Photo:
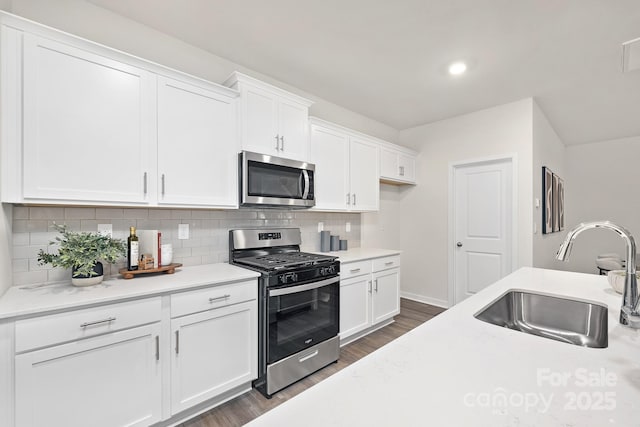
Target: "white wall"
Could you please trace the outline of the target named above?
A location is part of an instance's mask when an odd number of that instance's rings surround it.
[[[376,212],[363,213],[361,216],[361,243],[363,247],[368,247],[392,249],[401,249],[401,229],[408,225],[403,225],[400,219],[400,213],[402,208],[401,201],[404,193],[413,186],[380,184],[380,210]]]
[[[555,254],[566,234],[566,231],[547,234],[542,234],[542,199],[543,195],[542,184],[542,167],[545,166],[549,168],[565,181],[565,190],[573,187],[576,183],[567,179],[565,163],[565,146],[538,105],[534,101],[533,106],[533,197],[538,199],[540,203],[538,208],[533,202],[533,220],[536,231],[533,236],[533,266],[542,268],[563,269],[565,263],[555,260]]]
[[[0,0],[0,9],[105,45],[214,82],[222,83],[232,72],[237,70],[313,100],[317,103],[311,107],[311,115],[393,142],[397,142],[398,130],[361,115],[264,75],[260,70],[252,70],[184,42],[83,0]]]
[[[401,247],[403,251],[402,272],[402,291],[405,296],[431,303],[446,305],[448,297],[448,184],[450,163],[508,154],[516,154],[518,163],[517,186],[519,195],[518,202],[518,247],[517,266],[532,266],[532,103],[532,98],[519,101],[400,132],[400,142],[419,151],[418,164],[418,185],[402,194],[399,220],[403,225],[401,229]]]
[[[640,136],[628,138],[580,145],[571,145],[566,148],[566,178],[565,182],[566,224],[568,230],[581,222],[597,220],[610,220],[629,229],[634,235],[640,245],[640,195],[637,190],[640,179]],[[565,268],[572,271],[597,273],[594,259],[599,253],[616,252],[624,257],[625,247],[623,240],[615,234],[604,230],[588,230],[576,239],[570,259]]]

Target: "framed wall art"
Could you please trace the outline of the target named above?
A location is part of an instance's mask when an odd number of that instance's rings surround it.
[[[543,192],[542,199],[542,233],[547,234],[564,230],[565,226],[564,221],[564,181],[547,167],[542,167],[542,188]]]
[[[553,232],[553,173],[548,167],[542,167],[542,188],[543,192],[542,199],[542,234],[548,234]]]

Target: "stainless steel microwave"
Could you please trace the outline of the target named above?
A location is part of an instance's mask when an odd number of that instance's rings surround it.
[[[243,151],[240,155],[240,206],[245,207],[309,208],[315,205],[314,190],[314,183],[315,165],[310,163],[281,158],[273,156]]]

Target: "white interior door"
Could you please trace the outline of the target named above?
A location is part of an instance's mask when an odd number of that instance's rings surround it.
[[[458,303],[508,274],[512,271],[512,227],[513,197],[512,162],[510,158],[501,160],[461,165],[454,168],[453,198],[454,244],[453,250],[454,276],[453,289],[454,303]]]

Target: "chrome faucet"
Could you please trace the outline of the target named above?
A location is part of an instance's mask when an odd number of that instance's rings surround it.
[[[599,228],[607,229],[616,232],[625,240],[627,248],[626,261],[626,274],[620,318],[620,323],[635,329],[640,329],[640,303],[636,273],[636,246],[634,238],[628,230],[620,226],[608,221],[595,221],[580,224],[570,231],[556,254],[557,259],[563,261],[567,261],[571,252],[574,240],[580,233],[588,229]]]

